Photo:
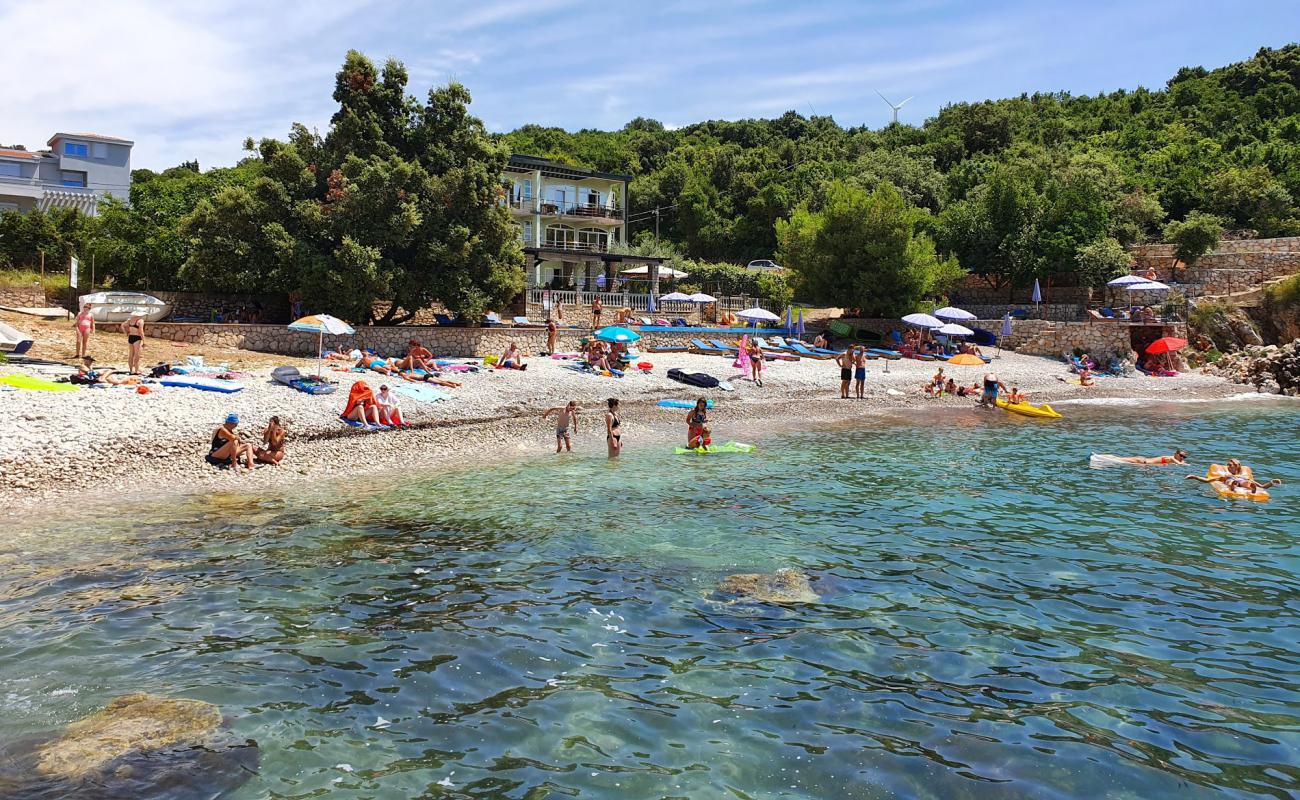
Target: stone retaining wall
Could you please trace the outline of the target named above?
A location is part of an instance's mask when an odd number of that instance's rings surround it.
[[[546,350],[546,332],[544,328],[500,327],[481,328],[402,325],[404,326],[360,328],[356,335],[324,337],[324,345],[327,350],[373,349],[382,356],[403,355],[410,339],[417,339],[438,356],[466,358],[500,354],[510,341],[515,341],[526,355],[535,355]],[[306,357],[317,355],[318,336],[292,331],[281,325],[244,325],[201,323],[147,323],[147,338]],[[691,338],[701,336],[698,331],[684,329],[670,332],[650,332],[643,334],[640,344],[642,349],[660,345],[685,345]],[[561,353],[578,351],[580,340],[589,336],[591,332],[589,328],[561,328],[557,340],[557,348]],[[118,324],[100,324],[98,329],[110,333],[120,333]]]
[[[1150,244],[1133,246],[1130,250],[1136,264],[1134,271],[1139,273],[1149,268],[1155,269],[1159,280],[1163,281],[1197,285],[1197,295],[1220,295],[1249,290],[1266,281],[1300,272],[1300,236],[1270,239],[1222,241],[1215,250],[1199,258],[1194,267],[1178,269],[1176,277],[1173,272],[1175,246],[1171,244]]]
[[[0,306],[11,307],[47,307],[46,293],[39,287],[0,287]]]
[[[1117,356],[1127,359],[1132,352],[1131,332],[1134,327],[1161,327],[1158,336],[1175,336],[1186,339],[1188,329],[1184,323],[1171,323],[1152,326],[1137,326],[1121,321],[1104,321],[1092,320],[1068,322],[1032,319],[1013,321],[1012,334],[1002,339],[1003,347],[1022,354],[1055,357],[1079,348],[1097,357]],[[900,329],[900,322],[888,319],[845,319],[844,322],[857,328],[882,333]],[[1001,319],[982,319],[963,323],[966,327],[981,328],[997,333],[1001,326]]]

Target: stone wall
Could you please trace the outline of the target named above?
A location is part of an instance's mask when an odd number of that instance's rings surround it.
[[[1300,236],[1270,239],[1222,241],[1215,250],[1199,258],[1194,267],[1178,269],[1174,276],[1174,244],[1150,244],[1133,246],[1130,250],[1136,264],[1134,271],[1140,273],[1149,268],[1155,269],[1160,281],[1186,284],[1197,284],[1197,295],[1219,295],[1249,290],[1268,280],[1300,272]]]
[[[438,356],[468,358],[500,354],[510,341],[515,341],[526,355],[535,355],[546,350],[546,332],[544,328],[502,327],[478,328],[403,325],[405,326],[360,328],[355,335],[324,337],[324,349],[344,351],[359,348],[371,349],[383,356],[403,355],[410,339],[417,339]],[[148,338],[306,357],[316,356],[319,338],[313,334],[291,331],[281,325],[244,325],[201,323],[161,323],[146,324]],[[661,345],[683,345],[702,334],[690,328],[679,331],[644,333],[640,342],[641,349]],[[578,351],[580,340],[589,336],[591,332],[588,328],[569,328],[558,331],[557,348],[561,353]],[[111,333],[119,333],[117,324],[101,324],[98,329]]]
[[[1056,357],[1079,348],[1097,357],[1119,356],[1126,359],[1132,352],[1132,328],[1160,329],[1147,332],[1151,339],[1167,336],[1187,337],[1187,329],[1185,323],[1176,323],[1142,326],[1112,320],[1060,321],[1031,319],[1012,321],[1012,335],[1002,338],[1002,346],[1023,354]],[[843,321],[859,329],[885,333],[905,327],[899,321],[887,319],[844,319]],[[997,333],[1001,327],[1001,318],[975,320],[961,324],[971,328],[980,328]]]
[[[9,307],[47,307],[46,293],[39,287],[16,287],[0,286],[0,306]]]

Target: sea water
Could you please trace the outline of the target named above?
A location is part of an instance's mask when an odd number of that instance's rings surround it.
[[[124,693],[141,691],[220,704],[235,738],[256,740],[262,753],[258,773],[229,796],[240,798],[1025,798],[1292,797],[1300,793],[1300,457],[1296,404],[1241,403],[1221,406],[1065,407],[1066,419],[1048,421],[969,411],[866,421],[847,428],[765,437],[755,455],[682,456],[632,438],[621,461],[607,462],[602,449],[460,471],[350,480],[287,494],[206,496],[144,505],[82,506],[46,524],[13,525],[0,532],[0,738],[55,731]],[[715,591],[724,576],[792,567],[808,573],[821,602],[788,606],[736,601]],[[1285,481],[1268,504],[1224,500],[1183,475],[1233,456]],[[1156,454],[1189,449],[1196,467],[1091,469],[1089,453]],[[720,412],[716,434],[746,441],[746,430],[728,430]]]

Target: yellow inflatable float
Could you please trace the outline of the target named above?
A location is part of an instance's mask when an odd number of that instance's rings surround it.
[[[1050,405],[1044,404],[1037,406],[1024,402],[1012,404],[1001,398],[996,399],[997,406],[1010,412],[1028,416],[1044,418],[1060,418],[1063,416],[1052,409]]]
[[[1235,499],[1246,499],[1258,502],[1267,502],[1271,496],[1267,490],[1260,488],[1250,492],[1244,488],[1232,488],[1224,480],[1232,476],[1226,465],[1210,464],[1205,477],[1214,481],[1210,484],[1220,496]],[[1248,466],[1243,465],[1236,477],[1242,477],[1248,480],[1254,480],[1253,470]]]

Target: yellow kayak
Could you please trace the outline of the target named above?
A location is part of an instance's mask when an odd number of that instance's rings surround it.
[[[1026,403],[1011,404],[1004,399],[1000,398],[996,400],[997,406],[1010,412],[1034,417],[1049,418],[1060,418],[1063,416],[1052,409],[1050,405],[1046,404],[1036,406]]]

